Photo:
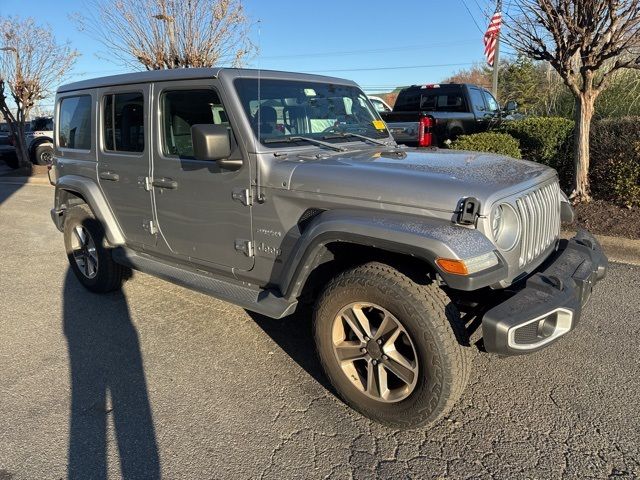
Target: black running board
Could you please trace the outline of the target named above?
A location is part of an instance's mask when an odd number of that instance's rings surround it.
[[[113,259],[118,263],[139,271],[144,272],[171,282],[237,305],[248,310],[273,318],[282,318],[293,313],[297,305],[297,301],[291,302],[275,294],[271,291],[262,289],[254,289],[228,281],[222,280],[204,272],[192,270],[166,263],[158,259],[123,248],[117,248],[112,251]]]

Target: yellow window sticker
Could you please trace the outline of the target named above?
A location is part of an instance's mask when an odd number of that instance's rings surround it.
[[[378,130],[385,130],[386,126],[384,121],[380,120],[373,120],[372,123],[374,127]]]

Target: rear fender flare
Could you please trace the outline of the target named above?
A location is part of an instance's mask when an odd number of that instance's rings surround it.
[[[108,242],[113,246],[125,245],[125,239],[115,217],[98,185],[92,180],[85,177],[74,175],[65,175],[57,181],[55,191],[55,211],[62,211],[68,207],[67,200],[69,192],[84,199],[96,217],[103,224]]]

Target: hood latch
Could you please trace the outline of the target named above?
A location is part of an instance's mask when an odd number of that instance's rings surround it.
[[[467,197],[460,201],[458,210],[457,223],[463,225],[475,225],[477,216],[479,215],[480,207],[480,201],[474,197]]]

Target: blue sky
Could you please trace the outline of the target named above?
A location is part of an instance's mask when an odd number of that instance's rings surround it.
[[[399,85],[438,82],[456,71],[483,60],[482,30],[487,26],[481,8],[486,8],[491,0],[406,0],[399,2],[377,0],[368,2],[341,0],[244,0],[244,5],[253,21],[260,20],[260,36],[256,27],[253,33],[253,41],[260,46],[260,55],[252,60],[250,66],[271,69],[320,73],[356,80],[368,93],[390,90]],[[59,41],[70,41],[81,54],[71,74],[71,80],[121,73],[129,70],[98,57],[97,53],[108,56],[101,44],[77,30],[68,16],[83,9],[83,0],[0,0],[0,15],[32,16],[40,23],[50,25]]]

